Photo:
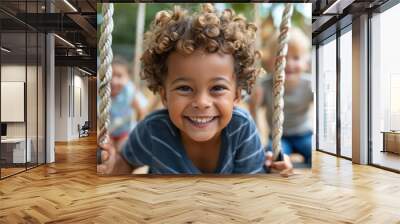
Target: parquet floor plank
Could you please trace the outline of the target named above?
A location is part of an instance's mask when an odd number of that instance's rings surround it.
[[[96,141],[95,136],[68,143],[57,143],[56,148],[56,163],[42,166],[0,181],[0,223],[155,223],[375,223],[400,223],[400,175],[368,166],[355,165],[348,161],[318,152],[313,153],[313,171],[297,171],[298,174],[285,179],[277,174],[250,176],[225,176],[221,177],[211,176],[206,177],[200,176],[179,177],[173,176],[158,177],[138,176],[134,177],[124,176],[101,177],[96,174],[95,159]]]

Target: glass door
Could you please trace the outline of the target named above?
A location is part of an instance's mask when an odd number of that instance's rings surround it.
[[[1,142],[1,154],[2,168],[1,173],[2,177],[6,177],[22,171],[26,170],[26,162],[31,162],[31,151],[27,151],[26,136],[26,82],[27,68],[26,64],[27,58],[27,50],[26,46],[27,36],[25,31],[21,32],[3,32],[1,35],[1,45],[3,50],[1,50],[1,88],[1,104],[0,108],[1,112],[2,137]]]
[[[318,149],[326,152],[336,154],[336,38],[332,36],[331,41],[326,43],[319,46],[318,51],[318,83],[318,127]]]
[[[352,158],[352,35],[351,26],[344,30],[342,35],[340,37],[340,123],[340,156],[348,158]]]
[[[45,12],[44,1],[0,1],[0,8],[5,10],[0,11],[0,18],[2,21],[0,24],[0,94],[0,112],[1,133],[0,156],[0,179],[4,178],[37,166],[38,165],[45,163],[45,72],[45,60],[46,56],[45,47],[45,35],[23,21],[27,21],[26,16]],[[5,13],[8,9],[16,10],[12,13]]]

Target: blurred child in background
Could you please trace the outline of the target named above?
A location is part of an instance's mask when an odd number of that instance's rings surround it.
[[[109,130],[111,140],[119,150],[128,137],[130,132],[135,126],[137,120],[141,120],[143,117],[145,112],[144,108],[147,104],[147,100],[134,85],[129,76],[129,65],[127,61],[121,57],[117,56],[113,58],[112,67],[111,93],[112,103],[110,113],[110,122],[111,124]]]
[[[311,78],[309,74],[306,74],[309,66],[310,40],[299,28],[293,27],[289,31],[288,53],[286,58],[287,62],[285,69],[284,115],[283,134],[281,142],[284,154],[289,155],[295,152],[301,154],[304,158],[304,163],[311,167],[312,123],[310,115],[313,94],[311,84]],[[257,108],[266,106],[267,112],[266,116],[269,129],[269,143],[267,147],[271,152],[271,145],[273,102],[273,81],[272,74],[274,69],[275,57],[278,47],[277,35],[273,35],[269,51],[273,56],[263,60],[263,65],[269,74],[261,80],[253,93],[249,102],[249,109],[254,119],[257,120]]]

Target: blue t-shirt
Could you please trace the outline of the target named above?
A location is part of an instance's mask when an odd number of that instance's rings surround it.
[[[150,173],[159,174],[200,174],[202,173],[194,164],[187,155],[180,138],[180,131],[172,122],[169,117],[167,109],[163,109],[152,113],[139,123],[130,134],[129,138],[121,152],[123,157],[133,166],[149,165],[150,169]],[[217,166],[215,173],[222,174],[229,174],[240,173],[245,174],[266,173],[268,169],[264,166],[265,158],[264,151],[254,122],[247,112],[238,108],[234,108],[232,119],[224,129],[221,134],[222,139],[220,153]]]
[[[109,134],[112,136],[119,136],[123,134],[131,132],[134,127],[136,123],[133,119],[134,110],[132,107],[132,103],[134,99],[135,99],[137,95],[137,91],[135,87],[131,81],[128,81],[124,86],[122,90],[114,97],[113,96],[111,101],[110,116],[110,124],[111,124],[109,128],[111,133]]]
[[[136,89],[135,85],[129,80],[124,86],[120,92],[115,96],[111,97],[110,118],[110,122],[109,131],[111,136],[117,137],[126,133],[130,133],[135,126],[136,122],[133,117],[136,112],[132,106],[133,100],[137,100],[140,107],[144,108],[148,106],[148,101],[145,96],[141,93],[139,89]],[[101,100],[99,94],[97,97],[97,116],[100,117],[100,106]],[[100,83],[98,80],[97,86],[100,87]]]

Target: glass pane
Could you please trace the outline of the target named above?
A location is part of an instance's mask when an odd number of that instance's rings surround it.
[[[341,134],[341,155],[347,157],[352,158],[352,30],[340,36],[340,61],[341,65],[340,90],[340,104]]]
[[[333,40],[324,45],[319,47],[319,69],[318,73],[319,97],[318,109],[319,117],[319,140],[318,138],[319,145],[319,149],[332,153],[336,153],[336,42],[337,41]]]
[[[27,69],[26,92],[27,90],[26,99],[26,114],[27,122],[26,120],[27,130],[27,150],[31,152],[28,160],[27,167],[29,168],[37,166],[38,162],[38,96],[38,65],[39,61],[38,54],[38,47],[39,43],[38,34],[36,30],[31,28],[27,30]],[[31,20],[33,24],[38,24],[38,17],[31,15],[39,12],[39,5],[37,1],[32,2],[27,2],[26,13],[27,11],[27,20]]]
[[[44,163],[44,129],[45,119],[44,106],[45,90],[43,68],[45,57],[44,47],[45,43],[44,35],[38,33],[33,27],[26,24],[22,21],[29,21],[35,24],[39,21],[33,21],[39,18],[33,14],[45,12],[45,0],[35,1],[16,0],[18,1],[0,1],[0,7],[5,11],[0,11],[0,19],[4,22],[0,23],[1,63],[1,102],[2,141],[0,149],[0,157],[1,177],[16,173],[35,166],[39,163]],[[38,136],[39,132],[42,137]]]
[[[400,107],[399,103],[400,87],[400,68],[398,65],[398,53],[400,49],[398,42],[400,38],[400,33],[393,29],[397,24],[400,19],[400,5],[397,5],[392,8],[382,13],[377,15],[372,18],[372,52],[372,78],[371,82],[372,86],[372,140],[373,146],[372,163],[394,169],[400,170]]]
[[[2,168],[1,172],[3,177],[25,170],[26,161],[30,161],[31,150],[26,151],[26,133],[25,110],[26,71],[26,32],[12,33],[2,33],[1,35],[1,42],[2,48],[7,50],[1,50],[1,107],[0,105],[1,113],[2,133],[1,146]]]
[[[32,167],[37,165],[37,131],[38,133],[37,126],[37,97],[38,99],[37,92],[37,80],[38,66],[37,68],[38,59],[37,55],[38,37],[36,32],[31,32],[27,34],[28,42],[28,49],[27,78],[27,93],[26,97],[27,109],[27,139],[28,147],[27,149],[31,151],[30,156],[31,157],[27,164],[28,168]]]

